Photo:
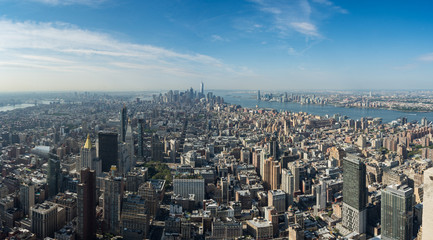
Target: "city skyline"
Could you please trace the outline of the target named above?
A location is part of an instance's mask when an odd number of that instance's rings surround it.
[[[258,0],[230,2],[226,1],[211,2],[145,1],[83,0],[36,0],[22,1],[0,0],[0,70],[2,74],[2,92],[25,91],[140,91],[173,88],[182,89],[191,86],[196,90],[202,81],[207,89],[260,89],[264,90],[289,89],[408,89],[433,88],[431,81],[433,58],[433,50],[429,43],[433,40],[433,34],[428,31],[433,25],[433,16],[429,13],[433,3],[427,2],[382,1],[354,2],[320,0],[280,1],[266,1]]]

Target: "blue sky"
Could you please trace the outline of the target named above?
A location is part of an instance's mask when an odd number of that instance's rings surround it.
[[[261,89],[265,90],[316,89],[433,89],[433,1],[341,1],[319,0],[287,0],[277,1],[257,0],[239,1],[145,0],[0,0],[0,75],[1,91],[76,90],[145,90],[198,88],[200,81],[204,82],[207,89]]]

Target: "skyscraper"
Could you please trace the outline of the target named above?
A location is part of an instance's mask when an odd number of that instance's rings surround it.
[[[29,183],[25,183],[21,184],[20,189],[20,200],[24,214],[29,216],[31,207],[34,206],[35,202],[35,184],[34,186],[31,182]]]
[[[204,95],[204,84],[205,83],[201,82],[200,87],[200,92],[202,98]]]
[[[366,168],[364,163],[358,158],[355,156],[349,155],[344,159],[343,166],[343,176],[344,180],[343,185],[343,226],[349,230],[354,232],[361,233],[365,233],[366,229],[367,212],[366,207],[367,199],[366,176]]]
[[[160,141],[159,136],[156,134],[155,133],[152,137],[151,142],[151,153],[152,161],[157,161],[162,162],[164,159],[163,152],[164,148],[164,144]]]
[[[88,168],[81,170],[80,176],[81,178],[80,182],[77,187],[77,233],[78,239],[85,240],[90,240],[95,238],[96,230],[96,179],[96,175],[95,171]]]
[[[424,171],[424,181],[423,185],[424,185],[423,207],[422,222],[423,226],[422,232],[422,240],[426,240],[430,239],[433,235],[433,228],[427,227],[423,227],[425,226],[433,226],[433,168],[430,168]]]
[[[81,171],[81,169],[85,168],[89,168],[96,171],[96,174],[99,176],[101,172],[101,163],[98,158],[97,160],[96,154],[96,150],[92,144],[92,143],[90,139],[90,135],[88,135],[87,138],[86,142],[82,148],[81,147],[80,155],[81,155],[78,163],[77,170],[77,171]]]
[[[260,102],[261,98],[260,89],[259,91],[258,89],[257,94],[257,100],[259,100]]]
[[[60,160],[53,159],[49,159],[48,162],[47,180],[48,186],[48,196],[51,197],[57,195],[57,194],[60,190],[61,184],[61,177]]]
[[[120,132],[121,142],[125,142],[126,133],[127,129],[128,118],[127,117],[127,110],[126,106],[123,106],[123,107],[120,114],[120,122],[121,126],[120,127]]]
[[[294,177],[294,192],[297,192],[301,190],[300,185],[301,187],[301,181],[303,177],[305,170],[304,166],[302,164],[301,165],[299,160],[296,161],[289,164],[289,167]]]
[[[129,122],[127,129],[125,140],[125,141],[127,145],[128,154],[130,158],[131,164],[131,166],[135,165],[134,157],[135,153],[134,139],[133,136],[132,129],[130,124]]]
[[[144,143],[144,119],[138,119],[138,150],[137,155],[140,159],[141,158],[144,156],[144,145],[143,147]]]
[[[389,185],[386,189],[382,190],[381,199],[381,227],[382,239],[387,240],[408,240],[413,239],[412,235],[413,231],[413,210],[412,206],[413,202],[413,189],[405,185]]]
[[[228,204],[228,203],[230,200],[229,183],[229,179],[224,177],[225,178],[221,178],[220,183],[222,195],[222,203]]]
[[[279,154],[279,144],[277,140],[277,136],[274,134],[271,138],[269,144],[269,151],[270,155],[275,159],[273,160],[278,160]]]
[[[325,209],[327,204],[327,182],[323,180],[321,180],[319,184],[315,186],[316,194],[316,210],[320,211],[321,210]]]
[[[105,172],[109,172],[112,165],[116,165],[117,167],[118,149],[118,134],[113,132],[99,132],[98,135],[98,158],[100,159],[102,167],[102,171]]]
[[[265,160],[264,163],[264,171],[263,180],[265,184],[266,188],[274,190],[279,189],[281,178],[281,169],[280,165],[278,161],[274,161],[274,160],[271,156],[271,158]]]
[[[119,177],[113,177],[111,176],[104,179],[105,186],[104,191],[104,200],[103,204],[104,220],[105,230],[111,233],[118,234],[120,231],[120,221],[121,207],[123,195],[123,178]]]
[[[281,181],[281,188],[286,194],[287,206],[289,206],[293,205],[294,184],[294,176],[289,169],[282,168]]]

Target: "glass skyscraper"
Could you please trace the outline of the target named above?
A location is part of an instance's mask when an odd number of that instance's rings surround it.
[[[367,214],[366,207],[367,199],[366,176],[366,168],[364,163],[356,156],[348,155],[343,162],[343,209],[343,226],[349,230],[353,232],[361,233],[365,233],[366,229],[366,222]]]
[[[405,185],[392,185],[383,190],[382,189],[381,200],[381,225],[382,239],[387,240],[407,240],[412,239],[413,227],[413,189]]]

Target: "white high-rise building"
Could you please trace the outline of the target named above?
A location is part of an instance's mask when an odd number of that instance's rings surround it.
[[[433,168],[430,168],[424,171],[424,190],[423,203],[422,226],[423,224],[422,233],[422,240],[428,240],[432,238],[433,234],[433,228],[428,227],[433,225]]]
[[[282,169],[281,180],[281,189],[286,193],[287,205],[288,206],[294,205],[293,204],[294,184],[294,176],[289,169],[284,168]]]
[[[28,184],[22,184],[20,187],[20,199],[22,206],[24,214],[25,215],[29,215],[31,218],[30,211],[31,207],[33,207],[35,203],[35,185],[34,185],[30,183]]]
[[[320,181],[320,182],[316,187],[316,209],[320,211],[320,210],[324,210],[326,208],[327,200],[327,182],[325,181]]]

